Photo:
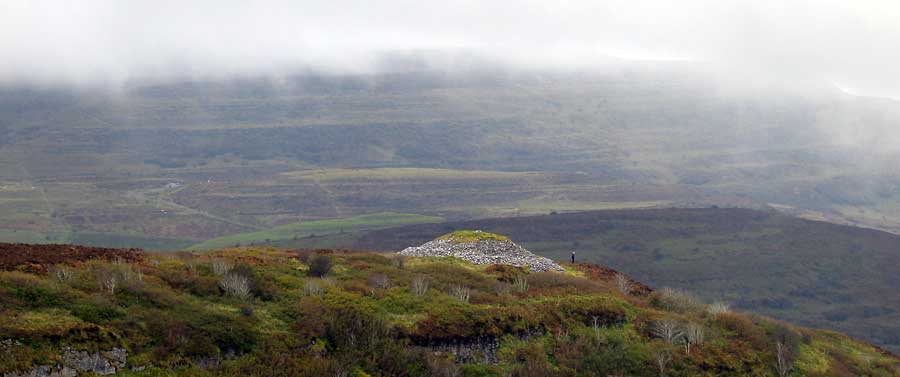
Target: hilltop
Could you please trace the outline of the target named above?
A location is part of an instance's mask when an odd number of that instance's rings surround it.
[[[593,211],[536,216],[486,219],[400,227],[371,232],[335,245],[372,250],[392,251],[419,244],[456,229],[476,229],[503,234],[537,254],[558,260],[567,260],[571,250],[577,251],[578,260],[610,266],[651,285],[689,289],[708,301],[725,300],[741,309],[812,327],[827,328],[869,340],[898,352],[900,348],[900,277],[896,272],[900,262],[900,236],[881,231],[801,219],[770,211],[729,208],[671,208],[663,209]]]
[[[188,253],[141,253],[134,259],[115,258],[120,251],[92,249],[92,258],[55,259],[38,252],[27,262],[3,265],[0,274],[0,375],[65,373],[83,375],[85,371],[133,376],[187,375],[302,376],[601,376],[613,375],[724,376],[777,375],[779,370],[805,376],[863,375],[897,377],[900,359],[878,348],[837,333],[798,327],[763,317],[730,311],[725,304],[705,304],[689,293],[670,289],[652,290],[626,276],[594,264],[565,264],[560,272],[533,272],[506,265],[477,265],[454,258],[412,257],[345,250],[292,251],[269,248],[241,248]],[[30,264],[52,264],[50,268],[31,270]]]
[[[475,264],[500,264],[527,268],[532,271],[562,271],[563,268],[549,259],[535,255],[526,249],[511,241],[508,237],[478,230],[462,230],[449,233],[417,247],[407,247],[398,254],[405,256],[428,257],[456,257]]]

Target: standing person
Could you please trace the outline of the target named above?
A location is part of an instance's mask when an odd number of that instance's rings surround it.
[[[573,250],[571,254],[571,263],[575,263],[576,254],[577,253]]]

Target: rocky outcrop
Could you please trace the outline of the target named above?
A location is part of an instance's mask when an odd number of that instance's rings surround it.
[[[481,240],[473,242],[455,242],[450,239],[438,239],[416,247],[410,247],[403,250],[399,253],[404,256],[427,257],[457,257],[475,264],[504,264],[519,267],[526,267],[533,271],[563,271],[562,267],[548,258],[538,256],[509,240]]]
[[[78,351],[67,347],[63,349],[61,365],[46,365],[38,366],[31,370],[20,373],[9,373],[3,374],[3,377],[74,377],[82,373],[90,372],[99,375],[111,375],[123,370],[125,368],[127,356],[127,350],[120,348],[113,348],[112,350],[96,352]]]
[[[444,355],[448,354],[453,356],[453,360],[457,363],[470,363],[497,364],[499,360],[497,353],[499,349],[499,340],[495,337],[486,337],[474,339],[462,339],[430,342],[430,343],[412,346],[411,348],[437,355]]]

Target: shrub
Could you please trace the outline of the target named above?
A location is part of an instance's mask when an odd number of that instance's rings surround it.
[[[715,321],[720,326],[737,334],[741,338],[745,340],[758,350],[764,350],[768,348],[769,342],[764,331],[758,327],[746,316],[734,313],[725,313],[718,316]]]
[[[453,287],[452,287],[450,291],[450,295],[459,300],[463,302],[469,302],[470,297],[471,293],[471,288],[464,286],[458,285]]]
[[[74,272],[68,267],[62,265],[50,266],[49,271],[57,282],[61,284],[67,284],[71,282],[74,277]]]
[[[42,307],[52,307],[62,305],[67,299],[66,295],[67,291],[64,287],[33,275],[21,272],[15,271],[4,272],[0,270],[0,289],[4,292],[2,301],[6,301],[14,306],[29,307],[33,308]]]
[[[654,293],[651,299],[651,304],[655,307],[670,311],[674,311],[682,313],[691,312],[698,312],[707,308],[698,297],[691,293],[683,290],[666,287]]]
[[[324,292],[324,288],[317,281],[309,280],[304,283],[303,293],[307,296],[321,296]]]
[[[317,255],[311,258],[310,257],[308,275],[316,277],[322,277],[326,275],[332,270],[333,264],[331,257],[324,255]]]
[[[480,364],[464,364],[461,368],[461,377],[501,377],[505,375],[500,367],[492,365]]]
[[[506,356],[514,366],[511,375],[518,377],[538,377],[551,376],[554,369],[542,344],[534,341],[529,343],[525,343],[511,351],[511,355]]]
[[[450,357],[430,355],[427,359],[428,368],[432,377],[459,377],[461,374],[461,367]]]
[[[120,318],[124,316],[124,312],[115,307],[112,303],[105,299],[98,297],[88,302],[81,302],[71,305],[69,309],[74,316],[79,318],[84,321],[99,324],[104,324],[112,320]]]
[[[605,291],[597,282],[587,279],[556,272],[538,272],[528,275],[527,280],[528,286],[533,290],[554,290],[561,293],[591,293]]]
[[[245,276],[234,273],[229,273],[220,280],[219,284],[223,291],[227,294],[243,300],[250,298],[251,292],[250,280]]]
[[[517,292],[524,293],[528,291],[529,285],[527,278],[523,275],[518,275],[513,279],[512,286]]]
[[[717,301],[707,306],[707,312],[710,316],[714,318],[721,314],[730,312],[730,308],[728,304],[721,301]]]
[[[383,274],[375,274],[370,277],[368,281],[370,286],[375,289],[387,289],[391,287],[392,283],[390,279],[387,275]]]
[[[496,276],[499,281],[510,283],[518,276],[526,274],[527,272],[525,268],[508,265],[500,264],[491,264],[485,268],[484,272],[488,274]]]
[[[511,293],[512,289],[512,285],[508,283],[504,282],[498,282],[493,286],[493,290],[496,295],[501,296],[509,295]]]
[[[651,371],[645,369],[652,363],[650,359],[650,352],[645,343],[636,342],[634,338],[638,335],[626,328],[604,328],[598,342],[596,350],[583,356],[580,361],[580,369],[595,371],[597,376],[626,376],[653,375]]]
[[[211,269],[214,274],[218,276],[223,276],[230,272],[233,267],[231,263],[223,259],[216,259],[211,262]]]
[[[406,256],[401,255],[397,254],[392,257],[392,261],[395,267],[399,269],[404,269],[404,268],[406,264]]]

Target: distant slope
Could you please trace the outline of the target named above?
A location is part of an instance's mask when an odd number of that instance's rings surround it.
[[[112,96],[108,92],[0,87],[0,214],[0,240],[10,242],[83,242],[76,234],[91,234],[90,243],[121,246],[121,237],[143,236],[148,247],[170,246],[238,233],[250,232],[298,221],[328,219],[391,211],[434,215],[457,220],[562,211],[690,205],[759,206],[775,203],[786,210],[839,223],[856,223],[900,233],[900,170],[896,154],[849,144],[841,131],[837,138],[828,130],[852,130],[861,135],[892,134],[900,115],[900,104],[847,96],[837,91],[810,98],[784,93],[728,95],[676,68],[668,73],[637,72],[607,75],[499,71],[481,74],[432,71],[380,75],[264,77],[214,82],[175,82],[130,86]],[[898,143],[872,137],[890,150]]]
[[[327,235],[341,233],[413,224],[442,222],[442,218],[438,217],[399,213],[377,213],[346,218],[303,222],[289,224],[262,231],[229,235],[208,240],[190,247],[195,250],[204,250],[260,243],[268,243],[294,239],[302,237]]]
[[[742,209],[716,209],[710,208],[597,211],[555,215],[493,219],[412,226],[371,232],[356,241],[355,247],[378,250],[396,250],[421,243],[455,229],[480,229],[507,235],[536,253],[558,260],[566,260],[573,249],[580,260],[600,263],[625,272],[656,287],[669,286],[689,289],[709,300],[724,299],[740,308],[811,326],[835,329],[865,338],[895,350],[900,347],[900,236],[878,231],[793,218],[776,213]]]

